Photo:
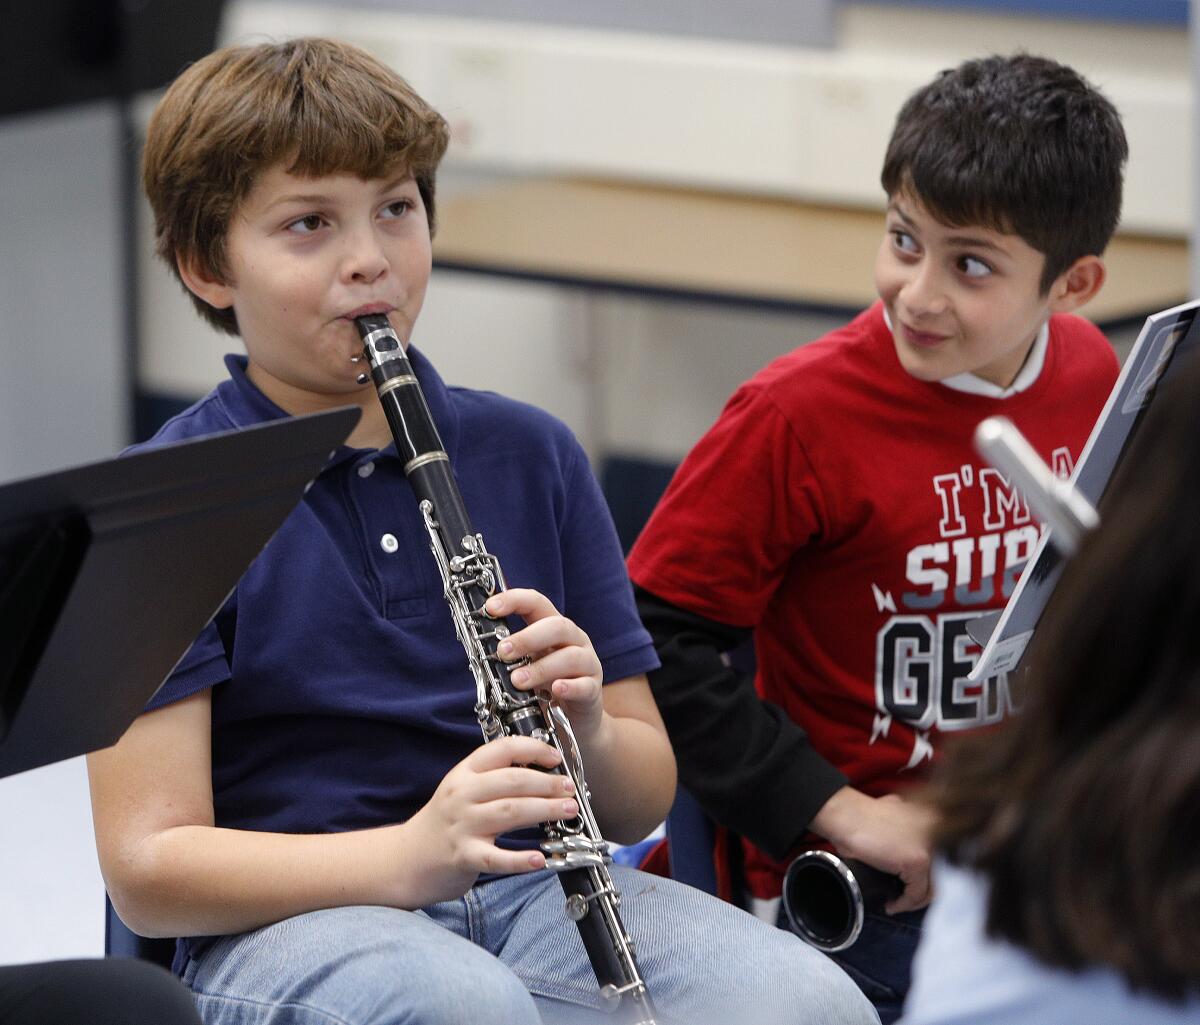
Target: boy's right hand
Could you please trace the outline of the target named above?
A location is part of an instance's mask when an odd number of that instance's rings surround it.
[[[480,746],[448,772],[430,800],[402,827],[408,835],[414,860],[422,863],[421,880],[412,879],[413,889],[421,893],[417,907],[459,897],[474,884],[480,873],[517,874],[545,867],[545,856],[538,850],[504,850],[495,845],[497,835],[577,815],[573,782],[563,774],[544,772],[530,766],[553,768],[562,760],[557,750],[544,742],[526,737],[504,737]]]
[[[885,909],[888,914],[919,909],[928,905],[933,895],[930,873],[932,859],[931,842],[932,812],[924,806],[893,795],[874,798],[850,787],[844,787],[829,798],[809,825],[812,830],[830,841],[840,855],[858,860],[899,877],[904,885],[903,894],[888,902]]]

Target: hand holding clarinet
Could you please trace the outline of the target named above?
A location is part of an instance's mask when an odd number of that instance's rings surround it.
[[[475,750],[447,774],[431,799],[411,820],[429,837],[427,849],[438,854],[427,876],[433,886],[423,903],[457,898],[484,873],[512,874],[545,869],[547,859],[541,851],[509,850],[496,846],[496,837],[511,831],[535,827],[546,821],[574,818],[580,812],[572,777],[555,771],[563,761],[557,749],[530,737],[502,737]],[[499,643],[499,654],[508,661],[529,660],[511,676],[515,687],[524,691],[545,690],[570,718],[577,739],[585,752],[603,724],[600,662],[585,632],[556,610],[548,598],[534,590],[514,588],[497,594],[486,603],[488,613],[496,617],[519,616],[529,624]]]

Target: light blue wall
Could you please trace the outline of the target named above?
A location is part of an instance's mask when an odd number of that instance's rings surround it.
[[[1154,24],[1182,26],[1188,23],[1189,0],[919,0],[925,6],[979,10],[997,13],[1030,14],[1096,20],[1130,21]],[[872,0],[878,2],[911,5],[912,0]]]

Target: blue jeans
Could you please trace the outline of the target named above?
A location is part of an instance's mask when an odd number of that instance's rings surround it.
[[[496,879],[471,889],[463,898],[413,912],[380,907],[346,907],[309,913],[245,934],[225,937],[189,961],[182,977],[193,993],[206,1025],[598,1025],[611,1025],[612,1017],[599,1009],[597,985],[574,924],[566,917],[561,886],[549,872]],[[639,966],[658,1009],[660,1025],[872,1025],[878,1020],[869,1002],[840,968],[798,939],[691,887],[615,865],[612,874],[622,894],[621,916],[637,944]]]
[[[828,956],[847,972],[877,1009],[882,1025],[890,1025],[900,1017],[905,999],[910,986],[912,963],[921,934],[921,926],[925,913],[923,909],[891,915],[880,912],[867,912],[864,916],[863,928],[857,940],[850,948]],[[789,929],[788,921],[781,908],[779,923],[782,929]]]

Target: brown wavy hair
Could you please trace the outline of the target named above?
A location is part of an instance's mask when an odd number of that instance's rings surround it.
[[[349,172],[365,179],[382,178],[402,168],[414,174],[432,229],[435,223],[435,172],[448,144],[447,124],[399,75],[357,47],[330,39],[308,38],[273,44],[231,47],[216,51],[187,68],[168,89],[149,122],[142,162],[143,186],[154,214],[157,251],[179,278],[177,260],[188,259],[217,280],[227,280],[226,236],[234,213],[264,171],[281,163],[300,177]],[[203,317],[221,332],[239,333],[233,309],[216,309],[188,292]]]
[[[1072,969],[1103,965],[1118,971],[1133,987],[1176,999],[1200,985],[1200,430],[1200,354],[1192,353],[1161,388],[1101,505],[1102,523],[1065,569],[1030,649],[1021,683],[1023,709],[1015,719],[991,734],[966,739],[950,750],[935,775],[931,795],[942,816],[936,844],[952,861],[978,869],[989,884],[987,933],[1027,948],[1046,964]]]

